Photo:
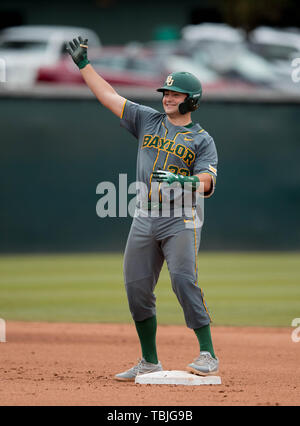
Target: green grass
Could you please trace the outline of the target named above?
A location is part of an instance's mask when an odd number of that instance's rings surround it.
[[[92,322],[131,322],[123,281],[122,265],[123,257],[119,254],[84,254],[78,255],[4,256],[0,257],[0,318],[7,320]],[[290,326],[292,319],[300,317],[300,253],[200,253],[199,258],[199,282],[204,291],[206,301],[208,305],[215,325],[231,325]],[[184,324],[182,311],[172,290],[166,265],[164,266],[156,290],[158,320],[160,324]]]

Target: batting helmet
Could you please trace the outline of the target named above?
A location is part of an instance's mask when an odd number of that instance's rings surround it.
[[[169,90],[182,93],[186,93],[188,95],[184,101],[184,102],[179,105],[179,111],[182,115],[190,111],[194,111],[199,107],[198,103],[202,95],[202,87],[200,81],[192,74],[188,72],[174,72],[167,76],[166,80],[163,86],[157,89],[157,91],[162,92]]]

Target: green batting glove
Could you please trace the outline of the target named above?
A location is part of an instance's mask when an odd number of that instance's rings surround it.
[[[197,190],[199,186],[200,182],[198,177],[196,176],[186,176],[179,174],[175,174],[168,171],[162,170],[157,170],[152,173],[152,175],[153,179],[159,182],[166,182],[170,185],[175,182],[179,183],[184,189],[187,189],[193,191]]]
[[[73,39],[73,43],[72,41],[69,42],[69,46],[66,47],[67,52],[70,54],[74,62],[79,68],[79,69],[83,69],[89,62],[87,55],[88,43],[88,39],[83,40],[81,36],[79,36],[78,39]]]
[[[175,182],[179,182],[178,177],[178,175],[176,175],[173,173],[167,171],[161,170],[157,170],[152,173],[153,180],[160,182],[166,182],[170,185]]]

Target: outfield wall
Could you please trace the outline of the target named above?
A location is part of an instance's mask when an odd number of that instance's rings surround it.
[[[135,181],[136,143],[133,137],[120,127],[118,119],[93,99],[48,99],[0,98],[0,186],[1,190],[0,227],[0,252],[76,251],[123,251],[132,218],[112,218],[100,219],[96,214],[96,204],[99,197],[96,193],[96,185],[102,181],[113,181],[117,186],[119,173],[128,173],[128,184]],[[193,116],[215,139],[219,156],[218,181],[215,195],[205,203],[205,224],[202,236],[202,249],[207,250],[223,249],[230,250],[277,250],[300,249],[300,169],[299,165],[300,147],[300,104],[219,102],[202,102],[200,110]],[[138,100],[161,111],[160,100]]]

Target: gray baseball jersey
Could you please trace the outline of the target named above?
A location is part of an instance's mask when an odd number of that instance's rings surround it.
[[[209,193],[203,195],[208,198],[213,193],[215,185],[217,173],[217,165],[218,159],[215,144],[212,137],[198,124],[194,124],[190,127],[176,126],[169,121],[166,115],[146,106],[141,105],[127,100],[124,105],[121,117],[121,125],[129,131],[138,141],[137,167],[136,174],[136,181],[144,183],[147,188],[146,201],[150,201],[154,198],[160,201],[164,198],[174,200],[174,193],[166,190],[169,184],[165,183],[160,184],[152,181],[151,175],[154,170],[163,169],[176,174],[180,174],[188,176],[203,173],[209,173],[213,178],[213,184]],[[185,195],[181,192],[181,198]]]

